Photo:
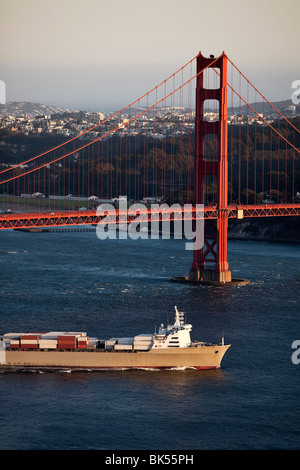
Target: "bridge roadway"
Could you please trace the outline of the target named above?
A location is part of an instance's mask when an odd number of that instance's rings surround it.
[[[87,225],[92,225],[112,223],[122,224],[134,221],[145,222],[156,222],[166,220],[196,220],[196,218],[213,219],[217,219],[221,210],[227,210],[229,218],[234,218],[238,219],[249,218],[283,216],[300,216],[300,203],[295,204],[274,204],[252,205],[229,205],[226,209],[221,209],[216,206],[205,206],[204,209],[197,209],[194,207],[190,210],[180,207],[165,209],[146,209],[137,211],[132,209],[124,210],[107,211],[102,214],[97,213],[97,210],[76,211],[36,212],[0,214],[0,229],[40,228],[49,227]]]

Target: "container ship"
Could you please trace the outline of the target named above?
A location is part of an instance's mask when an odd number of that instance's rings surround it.
[[[230,345],[224,345],[224,337],[219,345],[197,341],[191,341],[190,333],[193,325],[185,323],[184,313],[175,308],[174,324],[161,324],[157,332],[149,334],[141,334],[131,337],[112,338],[104,340],[88,336],[86,332],[66,332],[62,331],[15,333],[7,333],[0,337],[0,366],[1,370],[29,369],[48,370],[52,369],[83,370],[130,369],[189,369],[204,370],[220,368],[223,357]]]

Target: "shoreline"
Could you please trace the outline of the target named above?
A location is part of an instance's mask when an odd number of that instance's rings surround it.
[[[291,244],[300,245],[300,239],[293,239],[289,238],[289,239],[274,237],[262,237],[246,236],[248,235],[242,236],[228,235],[228,241],[248,241],[270,243],[274,243]],[[52,228],[17,228],[12,230],[16,231],[30,233],[41,233],[41,232],[45,233],[73,232],[93,232],[97,230],[95,228],[87,227],[73,228],[69,227],[65,227],[59,228],[60,227]]]
[[[246,237],[240,236],[228,236],[228,241],[248,241],[259,242],[270,243],[274,243],[291,244],[300,245],[300,240],[298,239],[292,239],[274,238],[264,237],[266,238],[258,237],[252,237],[244,236]]]

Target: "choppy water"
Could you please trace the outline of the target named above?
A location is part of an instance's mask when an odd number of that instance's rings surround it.
[[[292,364],[293,340],[300,339],[299,316],[300,246],[247,242],[229,242],[229,261],[234,277],[244,277],[251,280],[251,285],[227,288],[203,287],[170,283],[169,277],[187,275],[191,262],[191,252],[184,251],[184,242],[179,240],[99,240],[94,233],[44,233],[36,234],[8,231],[1,233],[0,333],[24,330],[60,330],[87,331],[88,335],[103,338],[153,332],[155,326],[173,317],[174,305],[187,312],[187,320],[193,324],[192,339],[220,342],[224,331],[226,343],[233,344],[223,359],[221,370],[211,371],[132,371],[24,373],[0,373],[0,449],[84,449],[298,449],[300,442],[300,365]]]

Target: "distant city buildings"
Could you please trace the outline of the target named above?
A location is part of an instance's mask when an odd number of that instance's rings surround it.
[[[38,115],[34,117],[30,117],[25,114],[20,116],[8,115],[0,115],[0,129],[6,129],[12,132],[17,132],[25,135],[56,134],[62,135],[67,137],[77,135],[93,126],[97,125],[106,117],[101,113],[90,112],[85,114],[84,118],[80,117],[72,117],[67,114],[59,115]],[[83,116],[81,112],[79,116]]]
[[[145,135],[160,139],[181,134],[189,134],[194,128],[195,112],[190,109],[182,107],[163,107],[156,110],[151,110],[142,114],[143,110],[139,109],[131,109],[129,113],[124,113],[116,115],[112,113],[89,112],[67,112],[63,114],[41,114],[34,116],[29,116],[25,114],[18,116],[14,115],[0,114],[0,129],[5,129],[9,131],[29,135],[60,135],[66,137],[74,137],[86,131],[91,131],[83,137],[87,139],[96,139],[106,134],[110,135],[116,131],[120,135]],[[240,112],[228,113],[228,124],[262,124],[266,121],[270,123],[279,118],[275,111],[262,114],[244,114]],[[218,113],[209,111],[205,113],[205,120],[212,122],[218,120]],[[296,116],[296,107],[290,107],[283,111],[287,117]]]

